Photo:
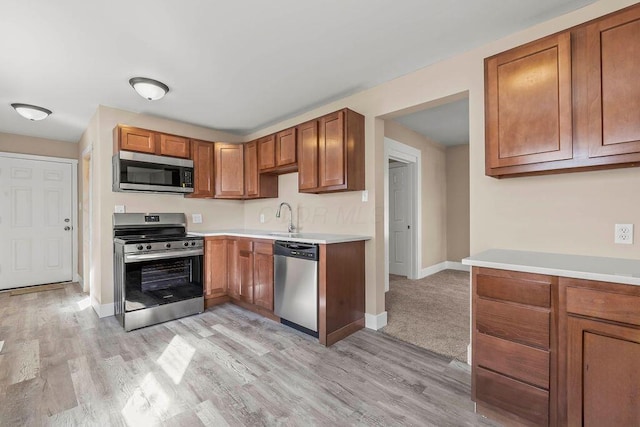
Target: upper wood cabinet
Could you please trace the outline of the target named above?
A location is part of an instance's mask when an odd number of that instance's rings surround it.
[[[572,158],[571,57],[571,41],[569,33],[562,33],[509,51],[487,59],[485,63],[486,83],[486,106],[487,172],[490,176],[495,168],[567,159]]]
[[[191,158],[194,163],[194,192],[184,197],[197,198],[211,198],[215,196],[214,189],[214,143],[202,141],[192,140],[190,144],[191,146]]]
[[[274,198],[278,196],[278,177],[274,175],[261,174],[258,168],[258,141],[252,141],[244,144],[244,165],[245,187],[245,198],[249,199],[260,198]]]
[[[215,198],[243,198],[244,194],[244,144],[220,143],[215,143],[214,148],[215,170]]]
[[[640,86],[636,82],[640,69],[640,4],[630,7],[550,36],[485,59],[485,171],[488,176],[500,177],[632,166],[640,165]]]
[[[344,109],[327,115],[313,121],[298,126],[299,141],[298,148],[299,191],[317,193],[364,190],[364,116],[347,109]]]
[[[181,137],[172,135],[163,134],[159,134],[159,149],[158,154],[168,156],[185,158],[189,158],[191,154],[190,147],[190,142],[188,138]]]
[[[270,135],[266,136],[257,140],[258,148],[259,168],[260,172],[266,172],[278,174],[293,172],[297,170],[296,155],[296,129],[295,127]]]
[[[589,157],[596,157],[640,153],[640,85],[637,80],[640,75],[640,6],[600,20],[586,27],[587,87],[589,109],[588,113],[589,135]]]
[[[114,151],[125,150],[152,154],[156,154],[156,132],[148,130],[126,126],[119,125],[114,130]]]

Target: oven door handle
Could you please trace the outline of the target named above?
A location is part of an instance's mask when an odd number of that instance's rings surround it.
[[[203,255],[203,249],[199,248],[200,249],[192,249],[188,250],[184,249],[172,251],[163,251],[154,253],[138,254],[131,254],[125,255],[124,259],[125,263],[141,262],[144,261],[165,259],[190,257]]]

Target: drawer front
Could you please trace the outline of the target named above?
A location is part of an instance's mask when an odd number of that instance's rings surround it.
[[[567,312],[572,313],[635,325],[640,325],[640,296],[627,295],[581,288],[567,287],[566,297],[567,305]]]
[[[523,344],[549,350],[550,314],[548,310],[532,308],[477,298],[476,305],[476,328],[479,332],[484,333]]]
[[[486,403],[514,414],[537,425],[549,425],[549,392],[481,368],[477,368],[475,379],[476,400]]]
[[[477,333],[475,344],[473,359],[474,364],[498,372],[544,389],[549,389],[549,352],[487,335]]]
[[[273,243],[269,242],[269,243],[258,241],[254,241],[254,252],[267,255],[273,255]]]
[[[551,306],[551,280],[544,282],[529,280],[513,277],[499,277],[491,275],[478,274],[476,277],[477,286],[476,291],[479,296],[495,299],[548,308]]]

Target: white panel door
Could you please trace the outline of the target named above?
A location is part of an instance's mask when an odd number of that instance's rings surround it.
[[[9,158],[0,156],[0,289],[5,289],[39,284],[60,282],[72,280],[72,227],[73,223],[72,194],[72,164],[38,160]]]
[[[392,274],[407,276],[409,271],[408,266],[408,239],[409,235],[408,231],[409,223],[408,194],[408,184],[407,180],[408,168],[406,164],[400,163],[391,163],[389,170],[389,272]]]

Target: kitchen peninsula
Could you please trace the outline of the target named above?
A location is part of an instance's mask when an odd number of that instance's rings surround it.
[[[640,379],[640,260],[493,249],[463,260],[463,264],[472,265],[472,398],[477,404],[477,411],[508,423],[513,421],[537,425],[582,425],[586,420],[593,425],[639,425],[640,419],[637,403],[637,389]]]
[[[321,344],[328,346],[364,327],[365,281],[365,241],[371,238],[366,236],[332,234],[298,233],[237,229],[229,230],[205,231],[191,234],[205,237],[204,281],[205,285],[205,307],[209,307],[229,301],[276,321],[282,320],[274,313],[274,241],[317,245],[317,281],[318,339]]]

